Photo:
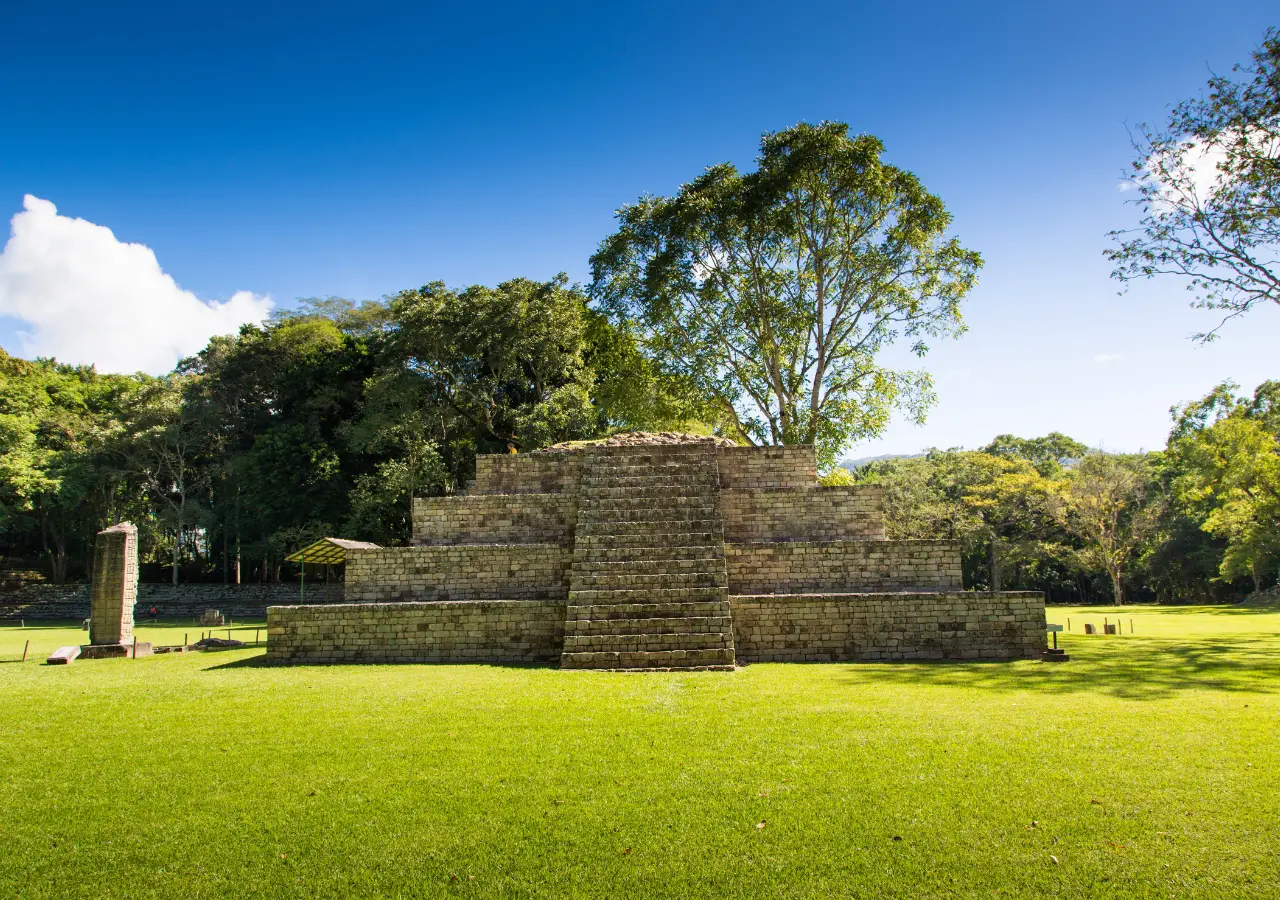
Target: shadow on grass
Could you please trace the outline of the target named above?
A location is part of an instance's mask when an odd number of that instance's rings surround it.
[[[506,663],[478,661],[474,662],[395,662],[357,661],[337,663],[273,662],[267,661],[266,652],[218,664],[207,665],[202,669],[207,672],[232,669],[260,668],[304,670],[309,669],[327,669],[346,666],[371,667],[416,667],[482,666],[489,668],[514,669],[554,669],[559,667],[554,663]],[[203,652],[216,654],[230,652],[230,650]]]
[[[1127,640],[1109,645],[1068,646],[1072,661],[1064,663],[950,662],[908,663],[876,667],[874,671],[851,668],[848,680],[859,684],[892,683],[965,687],[988,691],[1033,691],[1052,694],[1101,693],[1125,699],[1161,699],[1184,693],[1209,691],[1275,693],[1280,685],[1280,638],[1263,637],[1249,640],[1201,640],[1193,644],[1162,639]]]
[[[210,664],[203,666],[203,671],[215,671],[229,669],[260,668],[277,668],[276,664],[267,662],[265,651],[254,655],[219,663],[209,660]],[[233,652],[238,648],[230,648],[226,650],[196,651],[207,655],[215,657],[225,653]]]

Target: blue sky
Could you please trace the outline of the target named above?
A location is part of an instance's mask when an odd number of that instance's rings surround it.
[[[914,171],[954,212],[956,235],[987,258],[981,284],[967,304],[968,335],[928,356],[940,402],[923,428],[896,422],[882,438],[849,448],[856,456],[985,442],[998,431],[1032,435],[1059,429],[1092,444],[1126,451],[1163,445],[1170,405],[1191,400],[1227,377],[1249,387],[1270,375],[1280,315],[1268,308],[1231,327],[1208,349],[1186,340],[1209,325],[1177,283],[1151,283],[1118,297],[1103,257],[1106,231],[1134,221],[1116,184],[1130,157],[1126,124],[1160,120],[1167,106],[1199,91],[1209,74],[1243,60],[1276,18],[1274,4],[930,4],[347,4],[288,9],[261,4],[75,4],[44,0],[0,0],[0,124],[0,217],[17,215],[28,193],[154,252],[158,270],[137,277],[165,298],[159,269],[203,301],[237,300],[220,318],[191,306],[172,318],[187,330],[214,328],[269,296],[277,306],[314,294],[372,298],[437,279],[459,285],[518,276],[587,278],[587,257],[611,228],[613,210],[645,192],[668,193],[715,161],[751,166],[760,133],[804,120],[839,119],[885,140],[887,160]],[[106,331],[73,300],[95,287],[71,281],[69,306],[47,344],[70,358]],[[31,324],[0,318],[0,347],[22,354]],[[123,315],[162,319],[127,301],[132,269],[121,267]],[[164,323],[139,322],[153,346],[165,344]],[[50,279],[78,262],[60,258],[40,263]],[[121,343],[117,367],[139,367]]]

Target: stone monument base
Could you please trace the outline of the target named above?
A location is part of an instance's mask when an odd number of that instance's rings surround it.
[[[82,645],[80,658],[88,660],[95,659],[124,658],[134,656],[140,657],[152,655],[152,643],[139,641],[134,644],[98,644]]]

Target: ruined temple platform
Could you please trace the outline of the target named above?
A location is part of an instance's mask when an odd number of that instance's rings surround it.
[[[344,604],[270,608],[268,659],[280,662],[416,661],[558,662],[564,668],[625,669],[726,669],[752,661],[1038,658],[1044,647],[1044,597],[1030,592],[977,593],[962,590],[959,545],[950,541],[889,541],[885,535],[882,491],[876,486],[819,486],[813,447],[739,447],[714,439],[620,439],[572,445],[532,454],[480,456],[475,481],[463,495],[415,500],[412,547],[354,550],[348,553]]]

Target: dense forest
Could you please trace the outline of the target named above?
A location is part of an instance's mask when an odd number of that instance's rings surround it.
[[[757,171],[744,174],[728,163],[710,167],[671,197],[647,196],[618,211],[618,227],[591,258],[591,284],[520,279],[456,290],[437,281],[378,301],[312,300],[210,343],[165,376],[102,374],[91,368],[0,355],[0,543],[8,580],[39,577],[57,583],[86,578],[94,533],[117,520],[139,525],[145,580],[271,582],[294,576],[284,556],[325,534],[396,544],[408,539],[412,497],[456,493],[472,478],[477,452],[518,452],[622,430],[680,430],[723,435],[746,444],[813,444],[825,482],[883,485],[891,538],[948,537],[962,543],[968,587],[1043,590],[1055,601],[1233,599],[1274,584],[1280,551],[1280,383],[1266,382],[1244,397],[1229,383],[1174,411],[1166,449],[1141,456],[1095,452],[1060,433],[1032,439],[1002,434],[981,450],[935,450],[919,457],[884,460],[848,472],[836,464],[841,453],[882,431],[895,413],[920,422],[936,399],[927,370],[888,368],[882,351],[898,342],[922,358],[932,343],[964,333],[961,304],[976,283],[983,257],[959,242],[946,207],[915,175],[884,162],[882,142],[839,123],[802,124],[762,136]],[[1270,31],[1252,92],[1268,90],[1280,59],[1280,41]],[[1138,268],[1123,278],[1159,272],[1141,261],[1166,251],[1135,243],[1124,251]],[[1153,242],[1178,236],[1160,208],[1144,226]],[[1245,153],[1240,184],[1263,183]]]
[[[627,429],[678,429],[729,434],[735,431],[685,380],[659,371],[630,334],[590,307],[583,292],[558,279],[452,291],[436,283],[377,302],[311,301],[234,336],[220,337],[165,377],[98,374],[94,369],[0,355],[0,530],[7,569],[58,582],[85,579],[94,532],[123,518],[139,524],[148,581],[272,581],[295,576],[283,556],[317,536],[334,534],[391,544],[407,540],[411,497],[459,491],[471,477],[477,452],[526,451],[555,442]],[[826,484],[871,483],[884,487],[891,538],[948,537],[962,542],[968,587],[1043,590],[1057,602],[1138,601],[1232,600],[1274,583],[1280,556],[1280,384],[1267,382],[1245,397],[1226,384],[1174,413],[1167,449],[1142,455],[1102,454],[1058,433],[1030,440],[1003,434],[979,450],[946,450],[825,471]]]
[[[273,581],[290,575],[284,555],[321,535],[347,535],[389,544],[407,539],[411,497],[456,492],[472,475],[476,453],[527,449],[613,430],[712,420],[675,378],[658,375],[628,335],[588,308],[585,296],[562,279],[542,283],[522,280],[454,292],[436,283],[377,302],[311,301],[234,336],[218,337],[166,377],[98,374],[94,369],[0,355],[0,533],[8,571],[31,571],[57,583],[85,578],[94,533],[123,518],[139,525],[145,579]]]

